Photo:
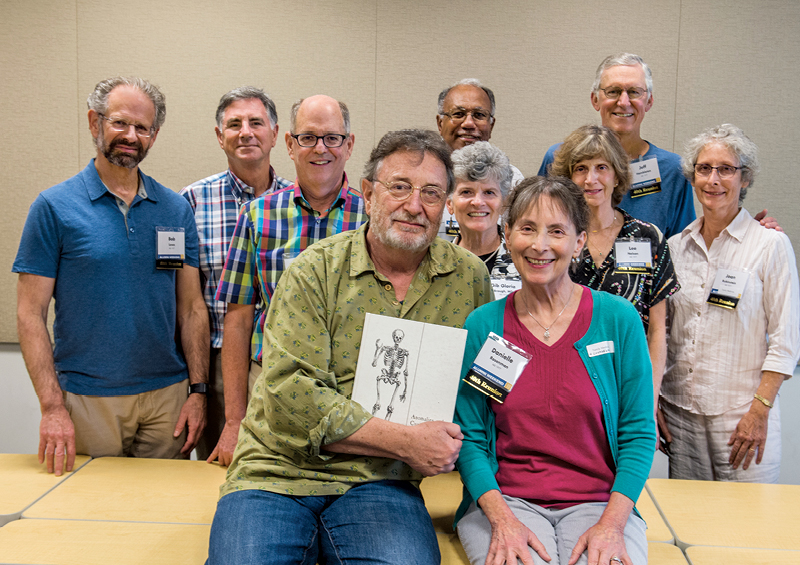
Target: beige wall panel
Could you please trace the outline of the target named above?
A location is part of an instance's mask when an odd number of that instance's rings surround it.
[[[344,100],[352,109],[351,118],[357,138],[355,153],[348,170],[357,175],[369,148],[360,142],[360,135],[372,136],[371,124],[374,113],[375,1],[334,3],[303,1],[268,2],[249,0],[239,2],[187,1],[165,2],[150,0],[126,4],[91,0],[79,0],[79,91],[88,93],[97,81],[116,74],[138,74],[160,85],[167,98],[167,121],[142,169],[174,190],[225,168],[227,163],[214,135],[214,113],[220,96],[232,88],[248,84],[262,87],[274,98],[279,113],[280,137],[271,161],[280,175],[294,180],[294,167],[287,154],[282,134],[288,130],[290,105],[299,98],[321,92]],[[88,135],[82,145],[82,158],[87,161],[94,153]],[[121,34],[108,22],[123,22],[127,33]]]
[[[615,5],[567,0],[477,2],[473,0],[445,2],[394,2],[379,0],[376,128],[379,133],[393,128],[419,126],[435,128],[436,100],[441,89],[464,77],[476,77],[495,91],[497,102],[497,120],[491,141],[506,151],[513,162],[526,176],[536,174],[545,150],[581,124],[600,122],[590,103],[589,94],[597,66],[606,55],[619,51],[630,51],[641,55],[654,69],[657,101],[647,118],[642,131],[646,138],[667,149],[672,147],[680,1],[638,3],[635,15]]]
[[[15,321],[17,275],[10,272],[30,204],[40,191],[73,175],[79,170],[78,147],[78,118],[74,109],[77,60],[75,39],[76,25],[76,7],[74,1],[48,2],[24,2],[2,1],[0,5],[0,87],[0,121],[3,125],[3,134],[0,138],[0,183],[4,201],[0,229],[0,255],[3,267],[0,271],[0,286],[3,290],[0,300],[0,342],[17,341]]]
[[[790,100],[800,85],[797,71],[800,58],[800,3],[775,0],[752,3],[744,0],[710,4],[701,0],[685,0],[683,4],[676,124],[676,140],[681,152],[684,142],[709,127],[729,122],[741,127],[759,147],[761,171],[747,197],[745,207],[753,214],[766,207],[779,221],[791,239],[796,255],[800,250],[800,207],[797,196],[800,173],[800,113]]]

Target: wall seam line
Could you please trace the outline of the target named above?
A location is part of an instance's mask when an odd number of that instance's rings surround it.
[[[676,52],[676,64],[675,87],[675,101],[673,113],[673,140],[672,151],[677,154],[677,131],[678,101],[679,87],[678,87],[680,67],[680,63],[682,20],[682,6],[683,0],[679,0],[678,25],[677,41]]]

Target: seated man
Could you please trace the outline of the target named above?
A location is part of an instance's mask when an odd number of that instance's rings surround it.
[[[463,437],[457,425],[443,422],[428,422],[412,427],[373,418],[368,408],[350,400],[365,314],[369,312],[417,321],[460,327],[472,310],[493,298],[486,268],[476,256],[436,237],[447,194],[455,188],[448,148],[433,131],[408,130],[387,133],[372,152],[361,185],[370,221],[356,230],[334,235],[306,249],[285,271],[272,298],[263,332],[263,372],[256,382],[212,526],[208,563],[309,563],[358,560],[399,564],[440,562],[436,537],[417,485],[421,478],[453,470]]]

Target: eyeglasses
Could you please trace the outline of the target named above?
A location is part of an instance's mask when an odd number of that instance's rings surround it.
[[[467,110],[462,108],[458,108],[450,112],[442,112],[441,115],[447,116],[453,123],[460,123],[466,120],[467,116],[471,115],[474,122],[479,123],[485,123],[490,121],[494,117],[488,112],[481,109]]]
[[[722,165],[717,167],[713,167],[707,164],[702,163],[694,165],[695,175],[702,177],[706,177],[710,176],[713,170],[716,170],[721,179],[727,179],[733,177],[737,171],[742,169],[745,167],[737,167],[729,165]]]
[[[375,180],[379,183],[386,187],[387,191],[392,198],[398,201],[405,201],[410,197],[414,190],[419,190],[421,200],[423,204],[432,206],[442,203],[445,198],[445,192],[442,188],[432,185],[417,187],[402,181],[396,181],[389,183],[379,180]]]
[[[290,134],[297,142],[302,147],[315,147],[320,139],[322,139],[325,146],[329,148],[335,148],[340,147],[348,136],[340,134],[327,134],[320,136],[312,134]]]
[[[646,89],[639,88],[633,87],[635,88],[622,89],[618,87],[612,87],[608,88],[598,88],[602,90],[607,98],[613,100],[617,100],[621,96],[622,92],[627,92],[628,98],[631,100],[635,100],[641,98],[647,93]]]
[[[132,123],[126,121],[120,118],[110,118],[101,113],[98,113],[99,117],[109,122],[109,127],[114,131],[120,133],[127,133],[132,126],[135,132],[138,137],[147,139],[152,137],[156,130],[152,127],[146,127],[140,124]]]

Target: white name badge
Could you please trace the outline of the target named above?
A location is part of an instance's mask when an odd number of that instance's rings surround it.
[[[628,274],[634,274],[649,273],[653,271],[651,243],[649,239],[617,239],[615,242],[615,273]]]
[[[646,160],[633,161],[630,165],[633,172],[633,182],[630,193],[632,198],[643,196],[661,191],[661,178],[658,163],[656,157],[652,157]]]
[[[495,277],[491,277],[491,283],[495,298],[497,300],[504,298],[513,292],[520,289],[522,285],[520,279],[503,278]]]
[[[606,341],[593,344],[587,346],[587,354],[591,357],[595,357],[601,355],[609,354],[613,354],[615,350],[613,341]]]
[[[729,309],[735,309],[746,287],[749,276],[747,272],[725,269],[718,269],[711,291],[707,300],[708,303],[721,307]]]
[[[183,267],[185,256],[185,237],[184,228],[156,227],[157,243],[156,269],[179,269]]]
[[[502,403],[533,356],[494,333],[490,333],[467,374],[463,380],[467,383],[496,401]]]

